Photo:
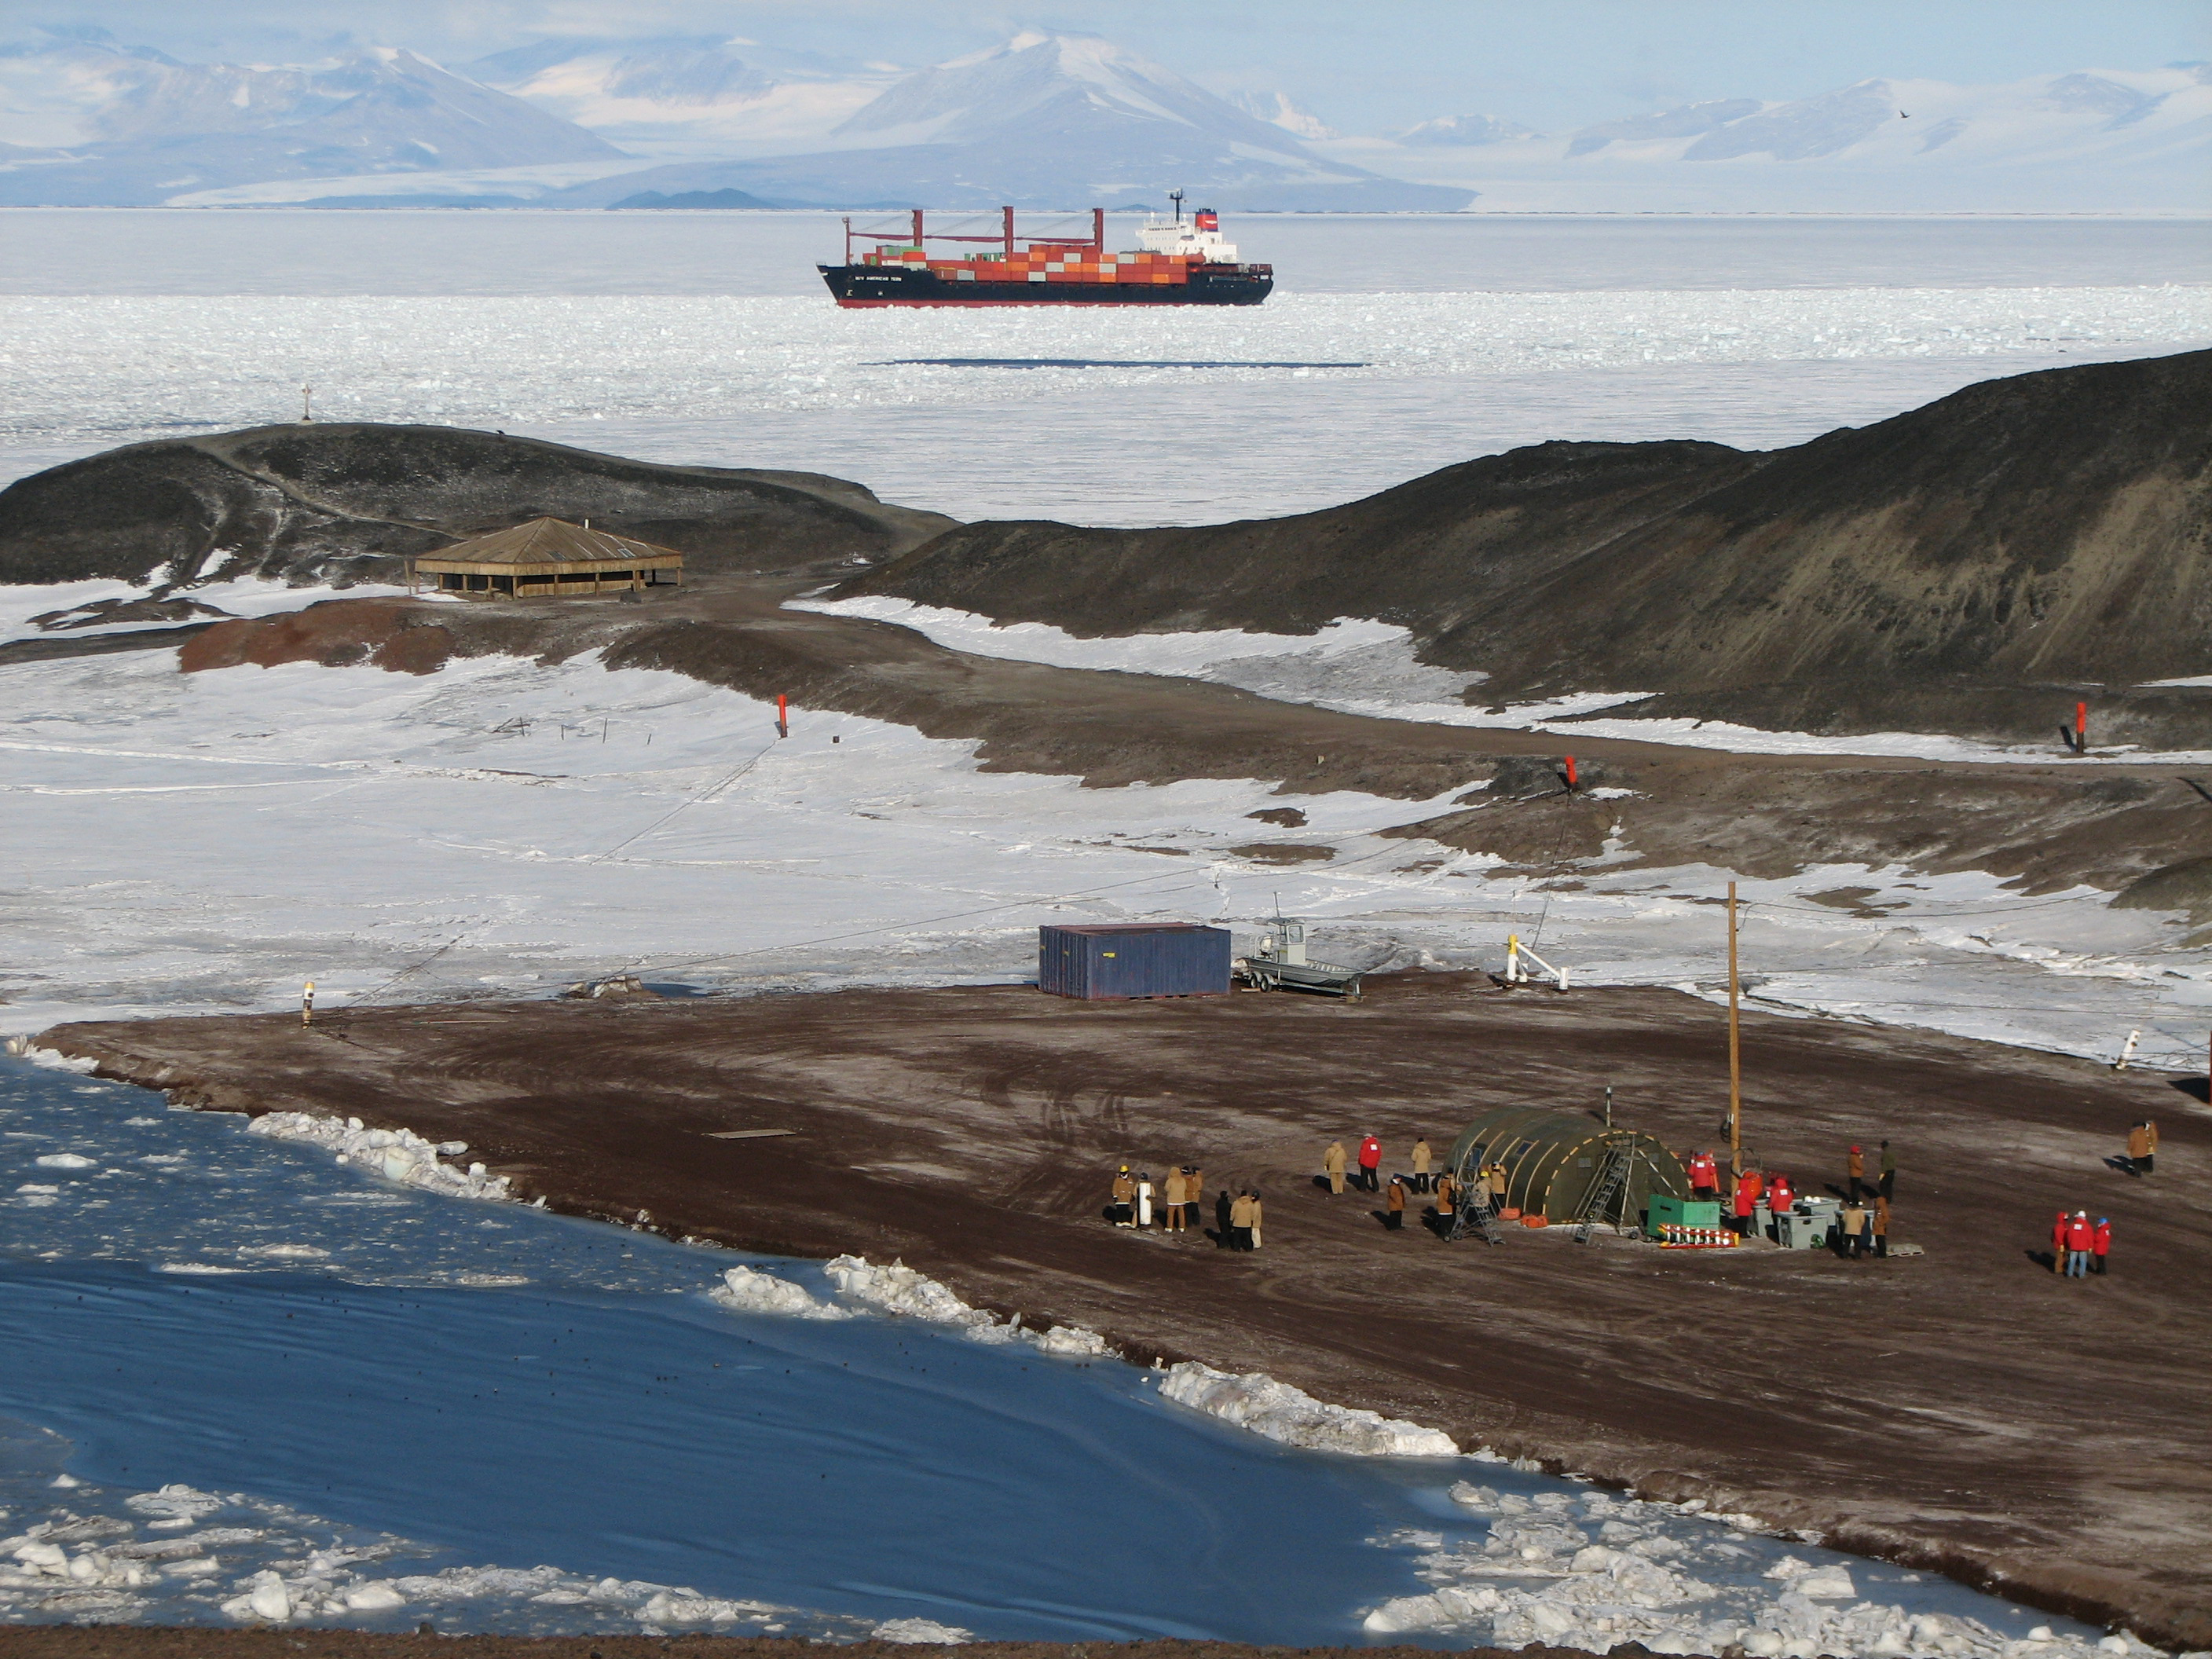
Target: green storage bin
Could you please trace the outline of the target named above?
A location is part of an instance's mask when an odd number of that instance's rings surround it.
[[[1647,1237],[1658,1237],[1662,1225],[1674,1224],[1694,1228],[1716,1229],[1722,1225],[1721,1206],[1717,1200],[1696,1200],[1655,1194],[1649,1198],[1646,1223]]]

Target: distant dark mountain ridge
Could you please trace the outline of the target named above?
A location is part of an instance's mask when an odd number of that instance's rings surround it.
[[[0,491],[0,583],[47,583],[99,577],[135,580],[154,571],[161,585],[252,574],[299,581],[393,580],[402,557],[540,516],[592,520],[598,526],[685,551],[698,571],[775,569],[855,552],[878,556],[906,550],[952,523],[940,515],[884,505],[860,485],[809,473],[653,465],[505,434],[442,427],[312,422],[129,446],[38,473]]]
[[[2155,359],[2069,368],[1984,382],[1894,419],[1762,455],[1705,443],[1547,444],[1453,466],[1358,502],[1295,518],[1173,530],[1091,530],[1045,522],[965,525],[839,592],[886,594],[1095,635],[1228,626],[1304,632],[1349,614],[1405,624],[1429,661],[1489,673],[1483,693],[1515,697],[1573,690],[1737,695],[1753,686],[1804,705],[1809,686],[1869,709],[1886,686],[2095,681],[2124,685],[2212,670],[2212,350]]]

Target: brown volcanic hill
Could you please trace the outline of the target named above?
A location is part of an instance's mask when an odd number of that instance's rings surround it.
[[[854,552],[878,557],[902,552],[953,523],[944,516],[886,505],[860,485],[813,474],[649,464],[506,434],[442,427],[311,422],[133,445],[50,469],[0,490],[0,583],[45,583],[100,576],[131,580],[159,568],[166,582],[252,574],[305,580],[391,579],[401,557],[544,515],[580,520],[687,552],[698,572],[776,570]]]
[[[839,591],[889,594],[1093,635],[1229,626],[1308,630],[1344,614],[1380,617],[1411,627],[1428,660],[1490,673],[1485,695],[1600,689],[1705,693],[1741,688],[2141,680],[2212,672],[2212,351],[2042,372],[1982,383],[1892,420],[1764,455],[1692,443],[1540,446],[1449,468],[1357,503],[1295,518],[1187,529],[1089,532],[1048,523],[963,526]]]

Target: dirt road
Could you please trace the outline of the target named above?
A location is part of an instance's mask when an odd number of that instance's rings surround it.
[[[1480,976],[1425,973],[1377,981],[1358,1006],[1248,993],[1218,1000],[1085,1006],[1015,987],[666,1001],[490,1004],[343,1012],[303,1032],[295,1016],[64,1025],[44,1040],[117,1076],[227,1109],[331,1112],[453,1139],[556,1208],[781,1254],[904,1258],[983,1306],[1098,1328],[1129,1354],[1270,1372],[1326,1400],[1373,1408],[1659,1497],[1699,1496],[1846,1547],[1934,1567],[2052,1609],[2124,1621],[2154,1642],[2212,1646],[2212,1309],[2200,1291],[2212,1244],[2212,1114],[2166,1079],[1929,1035],[1753,1014],[1745,1031],[1747,1138],[1758,1160],[1814,1190],[1841,1179],[1847,1145],[1893,1139],[1901,1158],[1895,1237],[1926,1254],[1877,1263],[1765,1249],[1693,1254],[1517,1229],[1498,1247],[1382,1230],[1368,1199],[1316,1188],[1325,1142],[1372,1129],[1399,1170],[1417,1133],[1442,1147],[1468,1119],[1502,1103],[1593,1108],[1613,1083],[1621,1118],[1681,1149],[1711,1143],[1726,1094],[1723,1012],[1668,991],[1500,994]],[[1209,1192],[1249,1182],[1267,1194],[1266,1249],[1251,1255],[1103,1224],[1107,1180],[1118,1162],[1203,1164]],[[2059,1206],[2113,1218],[2112,1274],[2063,1281],[2034,1259]],[[2106,1163],[2144,1115],[2166,1130],[2156,1175],[2139,1181]],[[790,1136],[720,1141],[715,1131],[790,1128]]]

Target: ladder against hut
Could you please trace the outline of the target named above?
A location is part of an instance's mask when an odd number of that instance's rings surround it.
[[[1538,1108],[1510,1107],[1492,1111],[1471,1124],[1456,1137],[1446,1164],[1463,1191],[1470,1189],[1483,1168],[1496,1166],[1505,1171],[1500,1212],[1577,1225],[1578,1236],[1587,1239],[1589,1224],[1632,1224],[1656,1195],[1687,1199],[1688,1175],[1680,1160],[1650,1134],[1607,1125],[1595,1119]],[[1469,1219],[1495,1242],[1494,1219],[1475,1214]]]
[[[410,592],[433,591],[473,598],[562,599],[624,592],[682,584],[684,556],[678,550],[548,517],[465,540],[433,554],[420,555],[407,560],[407,575]]]

